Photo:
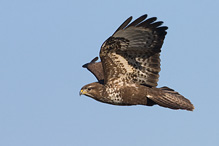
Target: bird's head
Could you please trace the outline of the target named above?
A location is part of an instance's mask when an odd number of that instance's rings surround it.
[[[86,85],[82,87],[79,94],[81,95],[85,95],[95,99],[98,100],[102,97],[103,89],[103,85],[97,82],[93,82],[95,83],[91,83]]]

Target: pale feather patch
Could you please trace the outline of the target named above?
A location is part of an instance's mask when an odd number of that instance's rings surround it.
[[[148,98],[152,98],[154,96],[150,95],[147,95]]]
[[[123,57],[115,53],[112,53],[112,56],[114,56],[115,62],[116,62],[123,65],[123,67],[122,68],[126,70],[126,73],[132,73],[133,71],[133,67],[130,65],[129,65],[127,60]]]
[[[110,81],[106,86],[105,84],[106,88],[106,91],[108,95],[107,99],[108,97],[112,102],[113,103],[118,103],[116,104],[122,103],[123,99],[122,100],[120,90],[121,86],[124,86],[124,82],[122,82],[120,78],[118,79],[114,79],[116,80]]]

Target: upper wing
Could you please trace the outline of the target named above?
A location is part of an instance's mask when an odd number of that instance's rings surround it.
[[[102,63],[104,75],[104,82],[106,83],[111,80],[115,78],[120,78],[126,82],[133,82],[150,86],[157,86],[159,76],[160,66],[160,57],[159,59],[161,49],[166,33],[167,26],[160,26],[163,22],[160,21],[156,22],[156,17],[146,19],[147,15],[143,15],[134,21],[130,24],[129,23],[133,17],[128,18],[116,31],[113,35],[104,42],[101,48],[100,52],[100,56]]]
[[[97,78],[98,82],[103,83],[104,77],[103,71],[102,64],[101,62],[96,62],[98,59],[98,57],[95,57],[92,61],[83,65],[82,67],[86,68]]]

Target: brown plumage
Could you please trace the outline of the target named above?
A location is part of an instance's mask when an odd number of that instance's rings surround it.
[[[117,105],[144,105],[151,106],[157,104],[161,106],[173,109],[184,109],[192,111],[194,107],[189,100],[184,97],[174,90],[167,87],[156,88],[159,77],[160,65],[160,54],[167,28],[166,26],[161,26],[163,22],[159,21],[155,22],[157,18],[155,17],[146,19],[147,15],[143,15],[131,23],[132,17],[129,17],[115,32],[115,33],[104,42],[101,48],[100,53],[101,62],[96,62],[98,57],[95,58],[89,63],[82,65],[95,75],[98,81],[94,83],[89,84],[82,87],[80,93],[102,102]]]

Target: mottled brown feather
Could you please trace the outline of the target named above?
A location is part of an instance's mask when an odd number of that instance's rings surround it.
[[[123,25],[122,29],[117,30],[113,35],[113,36],[106,40],[101,47],[100,56],[102,62],[104,74],[104,79],[105,83],[114,78],[124,78],[128,82],[132,82],[147,85],[151,87],[156,87],[159,77],[160,65],[160,61],[159,54],[161,50],[160,49],[163,43],[163,40],[166,34],[166,29],[159,29],[159,27],[163,22],[160,21],[153,23],[156,19],[156,17],[150,18],[144,21],[142,21],[146,18],[146,14],[145,16],[140,17],[132,23],[126,27]]]
[[[129,17],[115,32],[115,33],[104,42],[101,48],[100,53],[101,62],[96,62],[98,57],[94,58],[91,62],[84,65],[83,66],[93,73],[99,82],[89,84],[82,87],[80,93],[88,96],[98,101],[115,105],[143,105],[152,106],[157,104],[163,107],[174,109],[183,109],[191,111],[195,108],[190,101],[172,89],[168,88],[169,87],[156,88],[159,77],[160,67],[160,56],[161,48],[166,34],[167,26],[161,26],[163,22],[159,21],[155,22],[157,18],[153,17],[146,20],[147,15],[143,15],[131,23],[130,22],[133,17]]]

